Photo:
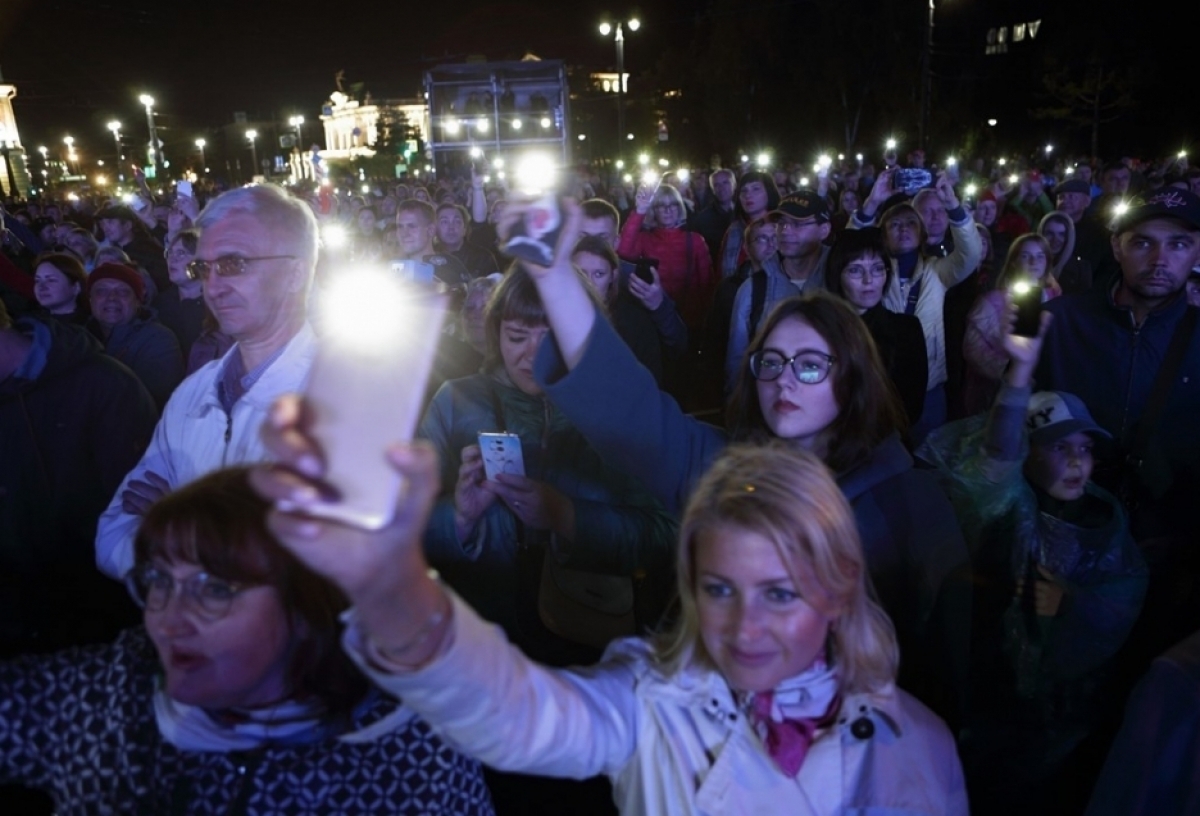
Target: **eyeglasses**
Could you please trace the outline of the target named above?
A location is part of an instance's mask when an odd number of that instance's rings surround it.
[[[658,210],[665,210],[673,208],[677,208],[679,205],[673,202],[667,202],[663,203],[657,203],[653,205],[653,209]]]
[[[771,350],[755,352],[749,359],[751,373],[757,380],[772,381],[778,379],[789,364],[797,381],[807,385],[819,384],[828,378],[832,366],[836,361],[836,357],[814,350],[803,350],[791,358],[785,358],[781,353]]]
[[[188,279],[205,281],[214,270],[219,277],[239,277],[246,273],[248,264],[255,262],[286,259],[293,260],[297,256],[289,255],[283,255],[252,257],[244,257],[232,255],[226,255],[211,261],[196,260],[189,263],[186,268]]]
[[[846,277],[853,279],[860,279],[864,281],[874,281],[879,280],[885,277],[887,273],[886,265],[878,264],[869,267],[852,265],[845,268],[842,273]]]
[[[192,575],[182,582],[184,597],[190,604],[192,609],[208,620],[214,620],[224,617],[228,612],[234,598],[248,587],[231,582],[201,572]],[[165,608],[174,592],[177,582],[169,573],[149,563],[130,571],[125,580],[126,586],[137,605],[147,611],[158,612]]]

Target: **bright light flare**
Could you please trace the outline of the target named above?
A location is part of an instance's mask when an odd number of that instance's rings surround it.
[[[540,153],[529,153],[518,160],[515,170],[515,177],[519,190],[530,193],[540,193],[553,188],[557,177],[557,168],[554,161],[548,154]]]
[[[483,153],[482,149],[476,146],[470,148],[469,152],[470,158],[477,159],[482,157]]]
[[[653,171],[648,170],[642,174],[642,183],[644,186],[654,188],[658,186],[659,180],[658,174]]]
[[[394,349],[403,344],[405,335],[415,323],[410,312],[413,306],[412,294],[390,271],[374,268],[343,270],[334,275],[327,288],[320,293],[318,304],[323,340],[364,353],[377,353],[382,349]]]
[[[457,119],[450,119],[445,122],[443,127],[446,134],[451,135],[456,135],[460,132],[461,126]]]
[[[887,150],[894,150],[898,144],[894,138],[890,138],[885,141],[885,146]]]
[[[1119,201],[1113,208],[1114,214],[1119,217],[1124,215],[1129,210],[1129,204],[1124,201]]]
[[[761,168],[769,166],[771,157],[769,153],[763,152],[756,157],[756,165]]]
[[[322,228],[322,238],[324,245],[328,248],[334,249],[344,247],[347,241],[347,233],[345,228],[339,224],[329,224]]]
[[[690,172],[687,168],[682,168],[677,171],[677,177],[680,182],[685,183],[689,181],[690,177]]]

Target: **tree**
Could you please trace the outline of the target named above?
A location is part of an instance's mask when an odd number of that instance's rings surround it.
[[[1058,64],[1054,57],[1049,57],[1047,61],[1053,68],[1042,77],[1046,95],[1055,103],[1031,110],[1030,114],[1036,118],[1064,121],[1091,128],[1091,156],[1099,156],[1099,135],[1101,125],[1114,121],[1137,107],[1136,92],[1143,80],[1136,71],[1120,70],[1107,64],[1099,54],[1093,53],[1085,65]]]

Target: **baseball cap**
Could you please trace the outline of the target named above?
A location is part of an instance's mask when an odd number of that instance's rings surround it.
[[[1182,188],[1170,187],[1157,190],[1145,199],[1133,199],[1124,213],[1116,219],[1113,226],[1115,234],[1120,234],[1145,221],[1157,218],[1173,219],[1185,223],[1191,230],[1200,231],[1200,197]]]
[[[1080,179],[1070,179],[1058,185],[1055,189],[1055,196],[1070,193],[1080,193],[1090,196],[1091,192],[1090,185],[1086,182]]]
[[[767,215],[770,221],[777,221],[779,215],[785,215],[797,219],[815,218],[818,223],[823,224],[830,220],[828,209],[824,199],[812,190],[800,190],[783,198],[776,209]]]
[[[1111,439],[1110,434],[1095,423],[1083,402],[1074,394],[1056,391],[1043,391],[1032,394],[1027,411],[1026,423],[1031,444],[1042,445],[1049,444],[1077,432],[1097,433]]]

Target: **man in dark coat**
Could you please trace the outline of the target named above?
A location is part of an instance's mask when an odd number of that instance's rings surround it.
[[[95,570],[93,546],[97,520],[126,472],[138,461],[153,431],[158,412],[147,390],[127,367],[104,354],[100,343],[83,329],[56,321],[25,318],[14,324],[0,306],[0,511],[0,656],[57,649],[76,643],[106,641],[138,617],[123,589]]]

